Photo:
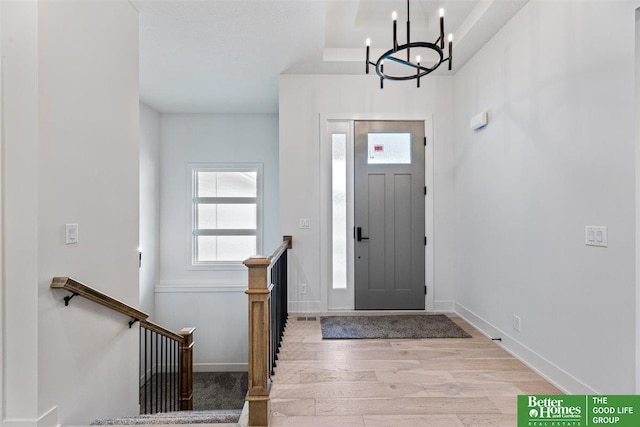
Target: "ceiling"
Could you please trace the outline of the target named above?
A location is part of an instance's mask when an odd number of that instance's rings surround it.
[[[372,60],[391,47],[392,33],[391,11],[398,11],[398,39],[404,43],[406,28],[406,1],[400,0],[130,0],[139,11],[140,29],[140,99],[159,112],[188,113],[276,113],[278,109],[278,75],[283,74],[364,74],[365,38],[371,38]],[[443,74],[454,73],[498,31],[529,0],[412,0],[411,5],[411,41],[436,41],[439,31],[438,9],[445,8],[445,32],[454,34],[454,68],[450,73],[443,66],[434,73]]]

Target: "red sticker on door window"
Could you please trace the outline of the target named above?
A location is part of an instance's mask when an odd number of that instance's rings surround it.
[[[379,152],[385,151],[384,150],[384,149],[383,145],[375,145],[374,147],[374,151]]]

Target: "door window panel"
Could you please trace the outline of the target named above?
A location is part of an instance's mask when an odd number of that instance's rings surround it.
[[[368,164],[411,164],[411,133],[368,133],[368,156],[367,160]]]

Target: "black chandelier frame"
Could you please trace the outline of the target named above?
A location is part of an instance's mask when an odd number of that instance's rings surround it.
[[[440,23],[440,34],[438,39],[434,42],[410,42],[410,1],[407,0],[407,43],[398,46],[397,35],[397,19],[393,19],[393,48],[388,50],[379,57],[376,62],[370,61],[370,46],[367,39],[365,69],[367,74],[369,74],[370,66],[374,66],[376,74],[380,77],[380,88],[384,88],[384,80],[400,81],[417,80],[417,87],[420,88],[420,79],[434,71],[445,62],[448,62],[448,70],[452,70],[452,63],[453,59],[452,50],[452,34],[449,35],[448,48],[448,57],[444,59],[444,17],[443,10],[441,10]],[[415,63],[411,62],[410,55],[410,50],[418,48],[433,50],[439,58],[432,67],[428,67],[421,65],[419,61]],[[384,72],[384,61],[392,61],[415,69],[415,73],[403,75],[393,75]],[[403,51],[407,51],[407,60],[401,59],[393,55]]]

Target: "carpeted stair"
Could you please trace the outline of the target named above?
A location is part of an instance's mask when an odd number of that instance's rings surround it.
[[[91,425],[150,425],[173,424],[207,424],[238,423],[241,414],[247,391],[248,381],[246,372],[209,372],[203,373],[195,372],[193,376],[193,411],[183,411],[167,412],[109,419],[98,419],[93,421]],[[152,387],[141,387],[140,392],[141,402],[145,392],[150,392]],[[151,411],[156,407],[149,395],[147,401],[151,400]]]
[[[237,423],[240,417],[242,411],[240,409],[232,410],[187,411],[182,411],[135,416],[110,419],[101,419],[93,421],[90,425],[149,425],[172,424],[204,424],[227,423]]]

